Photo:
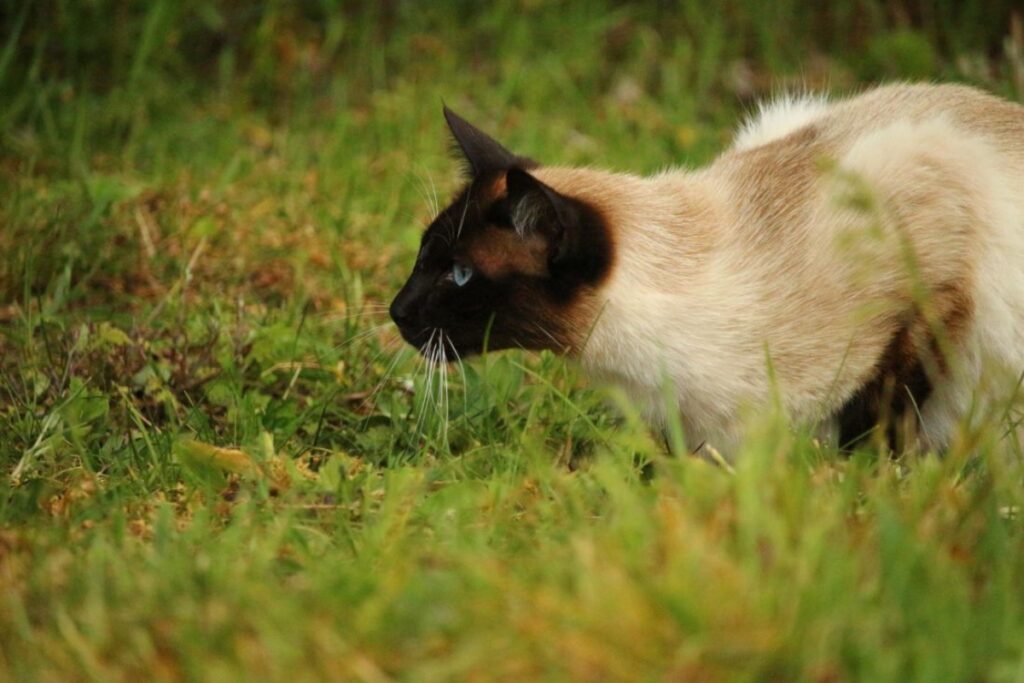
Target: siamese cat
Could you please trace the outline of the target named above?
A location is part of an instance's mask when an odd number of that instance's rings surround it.
[[[446,122],[466,162],[467,184],[426,229],[412,273],[389,309],[405,340],[425,352],[440,343],[462,356],[507,348],[548,349],[577,358],[588,373],[622,385],[656,422],[677,409],[691,446],[706,442],[730,454],[743,436],[744,415],[774,401],[795,421],[820,425],[845,448],[872,434],[902,449],[909,429],[918,447],[942,449],[978,395],[1011,389],[1024,369],[1024,107],[965,86],[900,84],[880,87],[851,98],[789,97],[767,104],[740,129],[732,146],[705,169],[673,169],[648,177],[590,169],[542,165],[507,149],[445,107]],[[675,403],[664,400],[667,381]]]

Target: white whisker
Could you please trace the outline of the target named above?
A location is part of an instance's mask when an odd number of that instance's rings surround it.
[[[387,384],[389,379],[408,350],[406,347],[399,345],[381,378],[370,392],[356,408],[357,413],[372,405],[374,401]],[[368,365],[372,366],[373,362],[386,352],[387,347],[384,348],[372,359]],[[364,418],[363,424],[366,425],[366,419]]]
[[[418,185],[416,189],[421,198],[427,204],[428,208],[431,212],[431,216],[437,215],[439,208],[437,199],[436,190],[433,190],[432,195],[428,190],[427,184],[424,180],[421,173],[417,170],[415,174]],[[433,182],[431,178],[430,183],[433,189]],[[429,174],[426,175],[429,179]]]
[[[352,336],[347,338],[333,347],[334,350],[338,350],[344,347],[366,338],[391,325],[391,322],[386,322],[372,327],[362,331]]]
[[[441,360],[439,390],[441,394],[441,406],[443,413],[439,415],[442,421],[442,439],[447,446],[447,440],[449,421],[448,370],[447,361],[447,354],[445,348],[445,333],[442,329],[440,339],[439,348]]]
[[[560,342],[545,328],[535,321],[532,321],[532,326],[535,330],[541,333],[551,340],[554,345],[554,350],[560,351],[564,345]]]
[[[430,182],[430,187],[432,195],[432,215],[437,215],[440,211],[440,209],[438,197],[437,190],[431,175],[427,172],[427,177]]]
[[[463,361],[449,335],[448,341],[453,353],[453,355],[457,363],[462,380],[463,411],[463,415],[468,414],[467,380]]]
[[[460,239],[462,230],[465,222],[471,200],[473,185],[472,182],[467,191],[465,205],[460,220],[455,236],[456,241]]]
[[[428,400],[432,400],[431,388],[432,384],[434,362],[433,357],[434,350],[432,344],[437,333],[437,328],[434,328],[426,343],[421,348],[425,368],[424,373],[423,390],[423,394],[419,402],[419,407],[418,416],[414,430],[418,435],[425,420]]]

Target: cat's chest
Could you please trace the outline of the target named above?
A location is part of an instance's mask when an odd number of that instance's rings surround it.
[[[588,374],[602,381],[614,384],[624,389],[637,408],[648,417],[660,422],[668,410],[682,415],[690,430],[704,432],[725,424],[737,406],[759,390],[764,372],[755,357],[741,348],[721,330],[709,323],[700,330],[679,313],[681,301],[648,299],[644,301],[608,301],[601,319],[595,326],[580,359]]]

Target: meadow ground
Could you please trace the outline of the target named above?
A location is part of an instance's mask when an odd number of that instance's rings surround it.
[[[685,457],[674,433],[665,448],[615,392],[585,385],[572,366],[550,355],[500,354],[432,374],[400,344],[384,310],[416,251],[420,228],[458,183],[440,114],[442,100],[523,152],[542,160],[651,172],[672,164],[700,164],[727,145],[737,118],[757,95],[799,84],[845,91],[888,77],[970,81],[1018,101],[1024,100],[1024,25],[1009,3],[768,3],[734,0],[715,8],[604,3],[331,3],[48,1],[0,6],[0,660],[0,679],[14,681],[125,680],[593,680],[1024,681],[1024,462],[1020,444],[1004,437],[1019,414],[1010,410],[961,433],[948,454],[893,457],[872,447],[843,456],[767,417],[733,469]]]

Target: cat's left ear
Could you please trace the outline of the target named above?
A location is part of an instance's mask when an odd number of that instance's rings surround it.
[[[492,138],[456,114],[445,105],[444,116],[455,141],[466,160],[470,177],[477,177],[491,172],[504,171],[512,167],[531,168],[537,166],[536,162],[514,154]]]
[[[546,241],[551,261],[558,262],[574,251],[581,233],[581,224],[584,219],[580,206],[572,199],[562,195],[527,172],[518,168],[513,168],[506,173],[506,183],[510,222],[517,233],[524,238],[540,237]]]

